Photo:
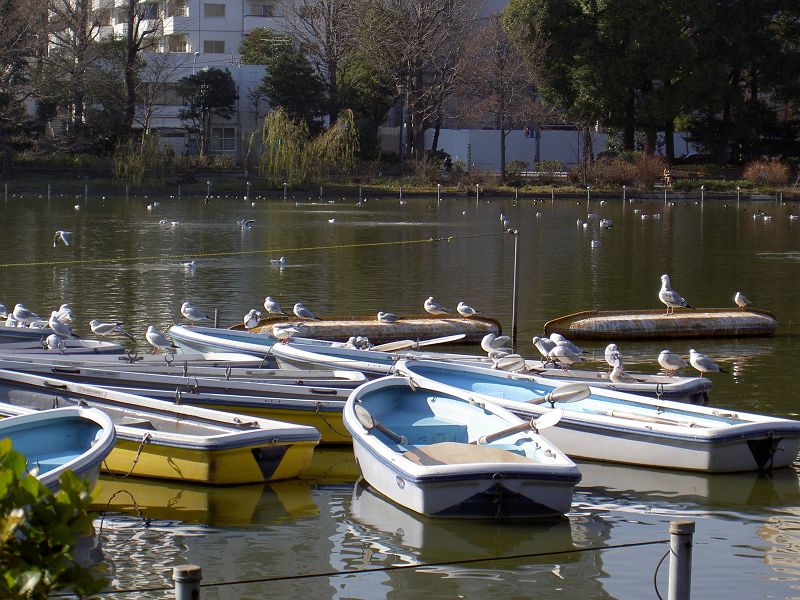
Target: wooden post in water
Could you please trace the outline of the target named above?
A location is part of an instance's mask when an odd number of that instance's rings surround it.
[[[187,564],[173,567],[173,580],[175,584],[175,600],[198,600],[200,597],[200,582],[202,579],[202,568],[196,565]]]
[[[511,345],[515,352],[517,349],[517,321],[518,299],[519,260],[519,233],[518,229],[511,229],[507,231],[514,236],[514,266],[512,294],[512,326]]]
[[[668,600],[689,600],[691,585],[691,572],[693,537],[695,526],[694,521],[686,520],[670,521],[669,531],[670,535],[670,558],[669,577]]]

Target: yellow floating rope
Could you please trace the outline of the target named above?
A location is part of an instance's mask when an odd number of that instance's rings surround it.
[[[175,260],[201,258],[212,258],[267,254],[281,255],[296,252],[375,247],[386,246],[449,242],[467,239],[505,235],[507,232],[497,233],[468,235],[381,242],[373,242],[288,248],[279,248],[213,252],[177,255],[160,255],[129,257],[111,257],[65,260],[56,260],[6,263],[0,263],[0,268],[86,265],[106,263],[129,263],[168,260]]]

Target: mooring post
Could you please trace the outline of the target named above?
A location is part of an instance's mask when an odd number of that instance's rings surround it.
[[[323,197],[323,186],[320,186],[319,195],[320,201]]]
[[[362,185],[359,185],[359,193],[358,197],[359,203],[362,199]]]
[[[517,321],[518,299],[519,260],[519,229],[509,229],[507,232],[514,236],[514,267],[512,293],[512,328],[511,343],[512,347],[516,352],[517,346]]]
[[[667,190],[665,186],[664,195],[664,205],[666,209],[668,203],[667,198]]]
[[[551,204],[554,205],[555,195],[555,191],[554,187],[551,191]]]
[[[178,191],[177,196],[179,201],[181,198],[181,184],[178,184]]]
[[[737,192],[737,207],[740,201],[740,186],[737,186],[736,190]]]
[[[704,201],[704,193],[705,189],[704,185],[701,185],[700,189],[701,193],[701,203],[705,202]]]
[[[288,184],[289,183],[285,182],[283,184],[283,197],[284,201],[287,200],[288,196]]]
[[[200,596],[200,583],[202,579],[202,568],[196,565],[187,564],[173,567],[173,580],[175,584],[175,596],[176,600],[199,600]]]
[[[587,200],[587,204],[586,209],[587,207],[587,212],[589,211],[590,203],[590,194],[591,186],[589,185],[586,186],[587,191],[587,195],[586,200]]]
[[[88,203],[88,184],[85,184],[84,191],[84,202],[85,204]]]
[[[626,199],[626,186],[624,183],[622,186],[623,193],[622,198],[624,202]]]
[[[669,531],[670,535],[670,558],[669,577],[668,600],[690,600],[693,535],[695,530],[695,522],[690,520],[682,520],[680,521],[670,521]]]
[[[219,327],[220,319],[220,311],[218,308],[214,308],[214,328],[218,328]]]
[[[475,186],[476,190],[476,200],[479,200],[480,194],[480,184],[478,183],[477,182]]]
[[[251,183],[252,182],[248,181],[246,183],[246,199],[250,199],[250,193]]]
[[[437,202],[440,202],[441,200],[441,183],[437,183]]]
[[[399,200],[402,201],[403,199],[403,193],[402,186],[400,186],[399,189]]]
[[[126,184],[125,189],[125,194],[126,202],[129,198],[129,186],[130,185]]]
[[[515,187],[515,200],[518,200],[518,196],[519,188],[517,187]]]
[[[211,188],[212,184],[210,180],[207,180],[207,194],[206,198],[209,199],[210,199],[211,195]]]
[[[51,184],[48,184],[47,189],[47,195],[48,203],[50,202],[51,198]]]

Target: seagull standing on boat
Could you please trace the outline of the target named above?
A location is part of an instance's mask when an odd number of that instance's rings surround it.
[[[284,343],[288,343],[289,339],[300,332],[300,330],[294,327],[289,325],[275,323],[272,327],[272,333],[274,337]]]
[[[185,301],[181,307],[181,314],[192,324],[195,322],[206,320],[209,320],[209,317],[202,311],[191,303]]]
[[[69,304],[62,304],[56,312],[56,318],[61,322],[67,325],[71,324],[74,319],[74,314]]]
[[[542,338],[537,336],[532,338],[532,342],[534,346],[539,352],[543,359],[542,363],[549,362],[549,353],[552,349],[556,347],[556,343],[548,338]]]
[[[658,363],[665,371],[667,375],[672,376],[680,369],[687,366],[687,362],[679,355],[666,349],[661,351],[658,357]]]
[[[54,235],[53,240],[53,246],[55,249],[59,240],[66,246],[70,246],[71,236],[71,232],[62,230],[57,230]]]
[[[604,354],[605,360],[609,367],[609,373],[618,366],[621,370],[623,367],[623,361],[621,353],[620,353],[616,344],[612,343],[605,348]]]
[[[28,325],[33,322],[42,319],[39,315],[28,309],[21,303],[17,303],[12,311],[12,315],[15,320],[24,325]]]
[[[48,321],[48,325],[52,332],[56,335],[62,338],[72,337],[72,333],[71,328],[67,325],[59,321],[57,317],[57,312],[53,311]]]
[[[667,306],[667,315],[674,314],[674,308],[692,308],[682,296],[672,289],[669,276],[666,274],[661,275],[662,286],[658,295],[661,302]]]
[[[510,341],[510,337],[505,335],[498,335],[490,332],[483,337],[480,344],[482,349],[490,355],[499,352],[507,353],[511,351],[508,345]]]
[[[377,319],[380,323],[389,324],[394,324],[399,320],[399,316],[392,313],[384,312],[377,312]]]
[[[287,314],[282,311],[280,306],[278,302],[274,300],[271,296],[267,296],[264,301],[264,307],[269,314],[280,314],[282,315]]]
[[[634,377],[624,372],[623,368],[621,364],[614,366],[610,373],[609,378],[611,382],[616,383],[636,383],[637,381]]]
[[[135,338],[129,333],[122,328],[123,322],[102,322],[96,319],[92,319],[89,323],[91,331],[97,335],[104,336],[116,333],[124,335],[135,341]]]
[[[243,324],[246,329],[252,329],[258,326],[262,315],[259,311],[255,309],[251,309],[243,318]]]
[[[751,304],[750,300],[739,291],[737,291],[734,296],[734,300],[736,304],[739,308],[748,308]]]
[[[449,314],[450,311],[440,304],[431,296],[424,303],[424,307],[425,311],[432,315],[436,315]]]
[[[147,330],[145,336],[148,343],[154,348],[153,353],[156,353],[160,350],[164,350],[168,352],[173,352],[177,347],[152,325],[150,325]]]
[[[62,338],[55,334],[49,334],[44,341],[44,345],[47,349],[52,350],[57,350],[63,354],[66,352],[67,347],[66,343]]]
[[[570,365],[585,360],[579,355],[566,346],[556,344],[556,345],[548,354],[548,359],[553,362],[561,365],[566,371]]]
[[[300,303],[296,303],[293,308],[294,315],[299,318],[305,320],[319,320],[312,311],[303,306],[304,305]]]
[[[564,347],[568,349],[572,352],[578,355],[581,355],[586,353],[583,349],[578,346],[562,335],[554,332],[550,336],[550,340],[558,346]]]
[[[480,313],[472,307],[466,304],[462,301],[460,301],[456,309],[459,314],[464,317],[468,318]]]
[[[690,364],[703,375],[709,372],[720,372],[727,373],[730,372],[722,368],[704,354],[698,352],[694,349],[690,349]]]

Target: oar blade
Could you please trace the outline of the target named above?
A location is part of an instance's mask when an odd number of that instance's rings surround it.
[[[555,409],[547,412],[533,421],[532,424],[533,428],[537,431],[557,425],[564,415],[564,409]]]
[[[461,340],[465,338],[466,334],[462,333],[460,334],[456,334],[434,338],[426,340],[422,340],[417,343],[416,346],[419,347],[431,345],[441,344],[453,342]]]
[[[525,359],[520,354],[512,354],[498,359],[494,361],[493,368],[498,370],[514,372],[514,371],[518,371],[526,367]]]
[[[584,383],[570,383],[556,388],[548,394],[548,401],[553,402],[565,403],[570,402],[576,402],[585,399],[591,395],[591,391],[588,385]]]
[[[374,350],[386,352],[396,351],[395,350],[407,349],[415,347],[416,343],[414,340],[398,340],[400,341],[391,342],[374,346],[369,349]]]
[[[375,427],[375,423],[373,417],[365,407],[359,404],[355,404],[353,408],[354,408],[355,415],[360,424],[368,431],[370,431]]]

